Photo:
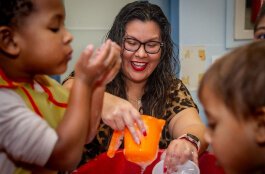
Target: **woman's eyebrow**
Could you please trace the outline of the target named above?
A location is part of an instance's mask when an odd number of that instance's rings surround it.
[[[126,33],[124,37],[127,38],[139,40],[133,36],[127,34]],[[155,37],[148,39],[148,41],[159,40],[159,37],[155,36]]]

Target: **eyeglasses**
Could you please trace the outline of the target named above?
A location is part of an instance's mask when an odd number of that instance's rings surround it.
[[[162,42],[156,41],[152,41],[144,42],[144,43],[139,41],[139,40],[132,38],[124,38],[124,48],[128,51],[135,52],[142,46],[140,45],[144,45],[144,49],[146,52],[147,53],[151,54],[155,54],[159,52],[161,47],[163,47],[164,44]]]

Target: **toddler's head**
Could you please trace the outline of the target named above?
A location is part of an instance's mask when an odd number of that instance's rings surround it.
[[[72,49],[70,45],[72,40],[72,36],[66,29],[64,25],[65,15],[64,5],[61,0],[0,0],[0,43],[0,67],[6,74],[12,78],[30,78],[37,74],[46,74],[50,75],[63,73],[67,69],[67,64],[71,57]],[[10,69],[4,67],[6,67],[13,67]]]
[[[205,110],[206,115],[208,119],[208,128],[206,136],[207,141],[211,144],[214,152],[221,165],[225,168],[228,173],[233,172],[241,173],[248,172],[250,173],[265,167],[265,80],[265,41],[258,41],[248,45],[237,48],[213,64],[207,71],[202,79],[199,89],[199,97]]]

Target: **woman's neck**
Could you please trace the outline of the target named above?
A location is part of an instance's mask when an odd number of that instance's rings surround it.
[[[137,83],[127,80],[126,83],[126,93],[128,101],[138,110],[140,109],[141,105],[141,99],[144,93],[145,86],[146,82]]]
[[[146,81],[144,82],[136,83],[132,81],[128,80],[126,82],[126,90],[127,98],[130,99],[137,100],[141,99],[143,94],[144,94],[144,92]]]

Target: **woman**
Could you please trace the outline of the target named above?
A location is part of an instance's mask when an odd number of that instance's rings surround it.
[[[120,71],[113,81],[107,85],[102,114],[102,119],[104,123],[100,124],[99,133],[92,143],[86,145],[87,150],[86,154],[90,159],[97,152],[101,153],[106,151],[112,135],[112,129],[122,130],[126,125],[130,130],[133,136],[135,132],[133,125],[136,121],[145,136],[145,130],[137,110],[142,114],[152,115],[152,116],[166,120],[166,124],[163,130],[159,146],[160,149],[166,149],[164,168],[170,173],[176,170],[175,166],[190,159],[197,163],[199,155],[206,149],[207,145],[203,137],[205,131],[205,127],[201,121],[199,116],[197,107],[188,91],[182,82],[175,75],[175,69],[176,61],[173,50],[173,44],[170,33],[170,24],[162,11],[158,6],[145,1],[135,1],[124,6],[116,17],[107,37],[116,42],[122,47],[121,55],[122,59],[122,65]],[[138,137],[134,136],[137,143],[139,143]],[[66,85],[72,83],[68,80]]]

